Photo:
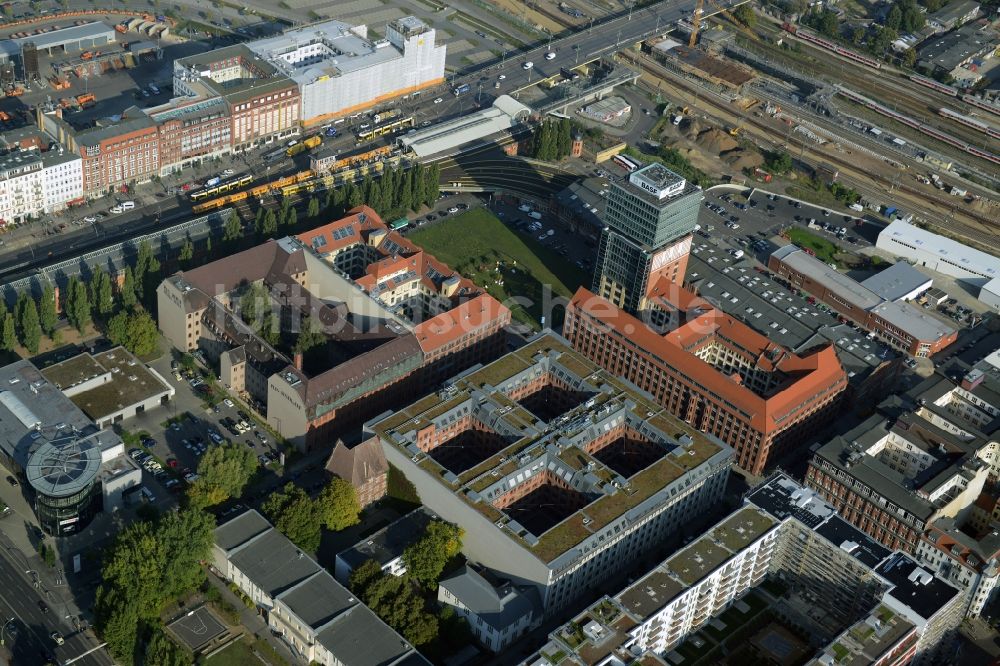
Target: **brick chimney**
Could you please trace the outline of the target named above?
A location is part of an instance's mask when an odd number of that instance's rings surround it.
[[[293,358],[293,364],[297,370],[301,372],[303,365],[303,355],[301,351],[295,351]]]

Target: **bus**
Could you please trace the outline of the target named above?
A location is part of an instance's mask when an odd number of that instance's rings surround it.
[[[400,218],[390,223],[389,227],[393,231],[401,231],[409,226],[409,220],[406,218]]]
[[[464,83],[454,88],[453,92],[455,96],[459,96],[470,91],[471,87],[469,83]]]
[[[639,164],[627,156],[621,155],[617,155],[613,158],[613,162],[624,169],[628,172],[632,172],[639,168]]]

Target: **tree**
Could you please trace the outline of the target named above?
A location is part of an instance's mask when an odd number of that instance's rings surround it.
[[[132,353],[138,356],[147,356],[156,351],[158,339],[157,325],[148,312],[140,308],[131,312],[123,311],[110,318],[106,325],[105,335],[114,344],[123,346]]]
[[[736,20],[752,30],[756,25],[756,16],[752,8],[749,4],[743,4],[736,8],[732,13]]]
[[[239,309],[242,320],[255,329],[259,330],[261,320],[270,309],[270,301],[267,289],[263,284],[254,282],[250,284],[241,296],[239,303]]]
[[[140,621],[136,601],[129,593],[127,588],[106,588],[102,585],[98,590],[95,601],[95,612],[103,612],[103,616],[99,615],[96,622],[99,633],[107,644],[109,652],[120,662],[130,664],[134,663],[134,654]]]
[[[318,197],[313,196],[309,201],[307,209],[307,217],[311,219],[315,218],[319,215],[320,211],[320,203]]]
[[[277,529],[299,547],[308,552],[315,552],[319,547],[321,536],[320,522],[317,515],[317,506],[302,489],[289,481],[282,490],[273,492],[262,505],[261,509]]]
[[[13,351],[17,344],[17,340],[15,322],[13,314],[9,312],[5,312],[2,322],[2,329],[0,329],[0,347],[6,351]]]
[[[441,170],[439,164],[435,163],[430,168],[425,171],[426,175],[425,182],[425,202],[429,205],[437,201],[440,193],[440,188]]]
[[[100,267],[94,270],[90,283],[90,301],[93,305],[93,307],[102,318],[107,316],[113,311],[114,305],[113,291],[111,281],[107,272]]]
[[[121,306],[125,309],[130,309],[136,304],[137,300],[136,284],[133,270],[131,266],[126,266],[123,281],[119,291],[119,295]]]
[[[44,333],[51,338],[55,332],[58,321],[54,288],[51,284],[46,284],[43,289],[42,296],[39,302],[39,319],[41,328]]]
[[[294,351],[305,354],[311,350],[326,343],[327,339],[321,330],[321,326],[317,321],[312,318],[307,316],[301,320],[301,328],[298,337],[294,346]]]
[[[423,598],[416,594],[408,575],[398,576],[387,574],[373,561],[369,560],[353,572],[350,580],[351,588],[365,604],[383,620],[414,645],[419,646],[433,641],[438,636],[438,619],[426,611]]]
[[[776,175],[782,175],[791,171],[793,165],[791,156],[787,152],[781,151],[764,151],[764,168]]]
[[[356,593],[359,597],[363,597],[365,592],[371,584],[381,576],[383,572],[379,563],[372,559],[369,559],[353,570],[349,578],[349,589]]]
[[[278,227],[278,219],[273,210],[271,209],[267,209],[263,217],[261,232],[263,236],[269,238],[277,234]]]
[[[191,486],[187,495],[195,507],[208,507],[242,495],[244,489],[255,473],[258,465],[252,449],[235,444],[211,447],[200,461],[197,469],[198,477]]]
[[[200,586],[205,581],[205,574],[200,562],[208,557],[214,543],[215,519],[210,513],[193,508],[166,512],[156,525],[156,535],[164,547],[166,563],[161,572],[160,589],[165,598],[174,598]]]
[[[344,187],[346,205],[348,209],[352,209],[362,204],[364,200],[360,189],[350,180]]]
[[[285,225],[292,228],[296,227],[298,223],[297,212],[296,208],[291,208],[285,217],[284,222]]]
[[[15,306],[15,319],[17,335],[22,345],[32,354],[37,354],[41,337],[41,330],[37,308],[34,300],[26,290],[20,294]]]
[[[161,626],[157,626],[152,632],[143,656],[142,663],[147,666],[189,666],[193,663],[192,656],[185,650],[172,641],[163,630]]]
[[[183,265],[185,265],[193,259],[194,251],[194,245],[190,238],[186,238],[179,251],[178,256],[178,261]]]
[[[254,226],[255,233],[259,236],[263,235],[263,223],[265,212],[265,208],[261,206],[257,208],[255,215]]]
[[[913,69],[916,63],[917,59],[917,51],[913,48],[909,48],[903,53],[902,58],[903,63],[908,69]]]
[[[361,509],[354,486],[349,482],[339,478],[334,478],[322,490],[316,500],[319,518],[326,528],[333,531],[340,531],[348,527],[358,524]]]
[[[428,524],[422,537],[404,550],[403,560],[406,564],[408,574],[430,590],[436,588],[440,576],[447,562],[461,551],[462,529],[452,524],[438,520],[432,520]]]
[[[223,228],[223,235],[222,240],[225,242],[234,243],[243,237],[243,227],[238,215],[235,211],[231,211],[225,221]]]
[[[886,16],[884,23],[885,27],[895,30],[899,29],[902,23],[903,17],[903,12],[899,4],[895,4],[890,9]]]

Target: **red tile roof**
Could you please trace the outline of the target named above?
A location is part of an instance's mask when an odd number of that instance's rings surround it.
[[[750,415],[751,426],[762,432],[776,432],[788,427],[794,420],[782,422],[793,412],[819,394],[832,390],[838,392],[846,386],[846,375],[831,344],[826,345],[801,356],[794,354],[750,329],[740,322],[712,308],[698,313],[677,329],[662,336],[641,321],[602,298],[581,287],[573,297],[569,308],[581,311],[626,337],[655,363],[672,369],[677,375],[694,381],[705,391],[712,393],[736,408]],[[768,370],[776,369],[790,377],[786,385],[768,398],[764,398],[696,356],[691,350],[714,341],[732,349],[743,349],[755,358],[755,366]],[[676,286],[669,289],[658,286],[657,296],[684,307],[686,312],[693,312],[699,301],[692,293]]]
[[[500,320],[500,326],[505,326],[510,323],[510,310],[489,294],[482,294],[466,301],[447,311],[417,325],[413,332],[424,354],[429,354],[472,331],[489,325],[495,321]]]

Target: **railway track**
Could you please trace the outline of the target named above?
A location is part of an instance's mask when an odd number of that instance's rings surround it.
[[[954,210],[956,203],[954,199],[946,200],[934,197],[908,184],[904,184],[876,173],[859,172],[855,163],[848,157],[843,157],[834,153],[821,153],[810,146],[802,150],[816,162],[826,162],[837,166],[842,175],[848,175],[853,180],[869,179],[881,187],[884,193],[898,191],[932,203],[947,210]],[[671,86],[684,93],[691,95],[690,99],[698,99],[727,114],[732,113],[729,105],[721,101],[716,101],[705,91],[675,77],[668,71],[652,65],[643,57],[632,62],[654,77],[665,80]],[[958,234],[978,243],[993,247],[996,243],[996,235],[968,225],[954,219],[952,215],[935,211],[925,211],[926,216],[940,219],[947,217],[949,226],[946,228],[938,222],[928,221],[934,226],[938,226],[951,234]],[[750,126],[756,129],[766,137],[775,135],[775,128],[750,115],[742,117],[744,127]],[[1000,229],[1000,222],[980,213],[962,208],[962,214],[982,224],[988,229]]]
[[[785,39],[794,39],[801,48],[801,52],[811,59],[810,65],[814,70],[811,75],[831,84],[840,83],[867,95],[882,99],[897,110],[919,118],[929,125],[958,136],[969,143],[981,142],[981,134],[957,122],[945,121],[939,114],[940,108],[948,108],[965,115],[976,112],[976,108],[958,98],[946,95],[927,87],[916,90],[907,78],[898,78],[894,70],[877,70],[865,67],[776,28],[773,33]],[[764,51],[766,55],[782,62],[797,62],[779,48],[764,42],[746,42],[743,47],[759,52]]]

